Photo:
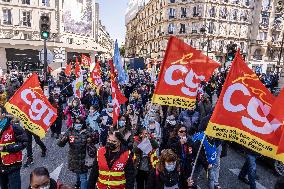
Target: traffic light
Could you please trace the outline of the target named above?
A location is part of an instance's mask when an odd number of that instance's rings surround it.
[[[43,15],[40,17],[40,21],[39,23],[41,38],[44,39],[48,39],[50,35],[50,20],[49,16],[45,15]]]
[[[235,55],[237,51],[237,44],[230,44],[229,46],[228,44],[227,51],[226,61],[233,61],[235,57]]]

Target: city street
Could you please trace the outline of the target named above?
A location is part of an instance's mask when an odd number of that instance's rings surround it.
[[[56,139],[50,137],[50,132],[44,140],[44,142],[48,149],[48,154],[46,158],[40,158],[41,153],[40,149],[36,144],[33,149],[34,151],[34,164],[28,168],[22,170],[22,188],[27,188],[29,183],[29,175],[32,170],[37,167],[42,166],[47,167],[50,172],[56,179],[57,177],[65,184],[74,185],[76,178],[73,173],[68,170],[68,164],[67,166],[68,159],[67,155],[68,151],[68,144],[63,148],[58,147],[56,143]],[[234,149],[229,149],[227,157],[222,158],[221,162],[220,183],[223,189],[249,189],[249,186],[244,184],[239,181],[235,172],[239,170],[244,162],[244,155]],[[272,189],[278,177],[274,173],[272,169],[264,163],[258,160],[257,165],[257,171],[259,178],[257,185],[258,189]],[[203,172],[200,178],[200,183],[198,184],[201,189],[207,189],[206,185],[205,172]]]

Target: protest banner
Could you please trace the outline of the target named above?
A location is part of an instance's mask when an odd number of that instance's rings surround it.
[[[282,134],[280,121],[273,117],[270,113],[271,107],[275,99],[275,98],[265,86],[261,82],[258,77],[246,64],[243,60],[239,52],[237,52],[230,71],[227,77],[214,111],[206,130],[206,135],[225,140],[236,142],[250,149],[263,155],[284,162],[284,154],[277,154],[277,151],[281,135]]]
[[[201,81],[208,81],[212,74],[215,69],[221,65],[192,47],[175,37],[170,37],[167,48],[163,62],[161,70],[157,84],[153,97],[152,102],[157,104],[164,105],[179,107],[190,109],[194,109],[195,107],[197,91]]]
[[[82,66],[86,68],[90,68],[91,62],[91,58],[83,54],[82,53],[81,64]]]
[[[103,86],[103,82],[101,78],[101,75],[100,64],[101,63],[97,62],[94,68],[90,73],[90,78],[89,76],[88,81],[94,90],[96,90],[96,91],[99,96],[99,91],[102,86]]]
[[[49,128],[56,119],[57,117],[57,110],[53,107],[45,96],[39,84],[38,75],[34,73],[30,78],[26,80],[26,82],[22,85],[5,105],[7,112],[13,115],[18,118],[23,126],[28,130],[41,138],[43,138]]]

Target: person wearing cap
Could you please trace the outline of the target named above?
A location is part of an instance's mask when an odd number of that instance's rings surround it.
[[[4,189],[8,188],[13,189],[21,189],[21,178],[20,173],[22,162],[22,151],[27,145],[28,140],[27,136],[25,132],[19,123],[12,123],[12,120],[6,116],[6,109],[1,106],[0,109],[0,188]]]
[[[122,189],[134,189],[135,177],[135,171],[133,161],[133,154],[129,151],[127,147],[123,145],[123,135],[119,132],[110,132],[108,136],[106,145],[98,149],[97,156],[94,161],[89,178],[88,185],[88,189],[104,189],[108,188],[113,189],[111,188]]]

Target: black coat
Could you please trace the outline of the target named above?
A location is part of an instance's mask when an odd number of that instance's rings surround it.
[[[126,185],[125,183],[126,188],[124,189],[134,189],[135,177],[135,170],[133,162],[133,154],[130,154],[124,169],[126,181]],[[88,189],[94,189],[96,188],[96,184],[99,176],[99,168],[97,158],[95,158],[91,172],[89,178],[88,185]],[[120,151],[118,153],[109,155],[107,154],[110,154],[107,150],[105,156],[108,163],[108,166],[110,167],[113,165],[109,162],[113,162],[114,163],[120,156],[123,153],[127,150],[128,150],[127,147],[123,146],[122,146]]]
[[[13,124],[9,118],[4,128],[0,133],[0,138],[1,138],[4,131],[12,124],[15,137],[15,141],[16,140],[14,144],[11,144],[4,147],[3,152],[14,153],[20,152],[21,151],[26,147],[28,142],[28,138],[25,131],[24,130],[20,125],[21,124],[15,123]],[[20,169],[22,164],[21,162],[16,163],[12,165],[6,166],[8,165],[4,165],[3,166],[2,161],[0,156],[0,172],[9,174],[9,173]]]
[[[72,128],[70,128],[62,137],[58,142],[58,146],[63,147],[65,146],[68,141],[69,145],[68,164],[68,166],[69,170],[75,173],[85,173],[89,170],[86,164],[86,152],[88,140],[91,140],[91,133],[86,129],[85,129],[81,131],[77,131]],[[74,137],[74,141],[72,141],[73,136]]]

